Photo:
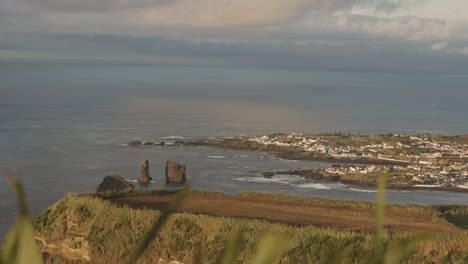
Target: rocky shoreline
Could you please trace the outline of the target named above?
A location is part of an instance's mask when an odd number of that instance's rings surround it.
[[[406,165],[409,163],[367,158],[339,158],[323,155],[307,155],[307,153],[295,151],[270,151],[263,149],[257,149],[244,142],[230,139],[226,140],[200,141],[178,141],[167,144],[163,142],[158,144],[150,142],[138,141],[134,141],[127,144],[129,146],[145,146],[149,145],[162,146],[180,146],[203,147],[207,147],[226,150],[235,150],[259,152],[266,152],[275,155],[278,159],[293,160],[300,160],[324,162],[328,163],[378,165]],[[260,173],[266,178],[271,178],[278,174],[283,174],[298,175],[306,179],[312,180],[341,183],[363,188],[375,189],[377,186],[377,182],[348,179],[344,179],[338,175],[331,176],[327,176],[317,173],[310,173],[314,170],[293,170],[289,171],[266,172]],[[429,187],[406,185],[392,184],[388,184],[386,189],[398,191],[419,190],[444,191],[468,193],[468,189],[449,186],[443,187]]]
[[[184,142],[184,146],[207,147],[228,150],[237,150],[259,152],[267,152],[276,155],[279,159],[292,160],[297,160],[314,161],[331,163],[350,164],[358,164],[379,165],[383,164],[388,165],[406,165],[409,163],[368,158],[337,158],[329,156],[323,155],[316,155],[312,156],[306,154],[308,153],[293,151],[270,151],[263,149],[257,149],[250,146],[246,144],[225,144],[221,141],[199,141],[195,142]]]
[[[135,188],[136,187],[129,183],[121,176],[119,175],[108,175],[103,178],[103,180],[98,187],[96,191],[98,192],[113,191],[121,191]],[[187,182],[186,171],[186,166],[177,163],[172,161],[166,161],[165,172],[165,180],[166,184],[174,183],[177,184],[183,184]],[[149,174],[149,161],[145,159],[141,161],[139,177],[136,181],[140,184],[140,187],[147,185],[154,180]]]
[[[262,172],[261,174],[266,178],[271,178],[278,174],[298,175],[308,180],[322,181],[329,182],[340,183],[357,187],[373,189],[377,188],[377,182],[363,181],[358,180],[344,179],[338,175],[330,176],[325,176],[317,172],[318,171],[313,169],[311,170],[291,170],[271,172]],[[385,187],[389,190],[400,191],[416,190],[445,191],[455,192],[468,193],[468,188],[448,187],[423,187],[419,186],[403,185],[390,184]]]

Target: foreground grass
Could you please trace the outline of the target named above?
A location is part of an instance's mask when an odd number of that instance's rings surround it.
[[[327,228],[305,227],[295,227],[282,224],[275,224],[257,220],[240,219],[176,213],[170,216],[165,226],[159,232],[155,239],[140,257],[140,263],[154,263],[160,258],[167,260],[174,259],[186,263],[194,263],[197,252],[201,249],[209,263],[214,263],[235,229],[240,230],[240,246],[236,259],[237,263],[245,263],[254,256],[260,239],[268,233],[274,238],[287,241],[283,252],[280,257],[280,263],[318,263],[325,256],[334,254],[337,249],[343,249],[345,256],[340,263],[367,263],[374,250],[374,235],[370,232],[359,232],[343,231]],[[127,207],[119,207],[101,198],[122,196],[170,194],[174,192],[160,190],[144,191],[118,192],[88,195],[68,195],[34,218],[34,223],[37,235],[50,242],[59,241],[75,236],[82,236],[90,243],[89,252],[92,263],[120,263],[127,258],[151,226],[155,219],[160,216],[160,212],[152,210],[138,210]],[[421,242],[405,257],[404,263],[468,263],[468,234],[431,234],[428,239]],[[253,198],[268,197],[303,200],[304,202],[317,201],[326,202],[336,206],[350,206],[374,208],[374,204],[366,202],[345,201],[263,194],[243,193],[239,195]],[[452,215],[456,213],[468,211],[464,206],[427,207],[414,205],[406,206],[387,206],[387,210],[405,210],[410,213],[414,210],[428,210],[437,215]],[[390,234],[383,232],[383,247],[390,247],[398,241],[403,241],[412,237],[412,233],[396,233]],[[191,195],[209,195],[218,196],[222,193],[192,191]],[[58,254],[49,259],[54,263],[59,263],[65,259]]]

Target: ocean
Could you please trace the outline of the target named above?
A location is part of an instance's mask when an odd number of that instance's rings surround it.
[[[300,178],[283,175],[270,180],[262,178],[260,171],[327,167],[328,163],[280,160],[264,153],[216,150],[207,148],[177,147],[126,147],[121,144],[134,140],[160,141],[172,138],[180,140],[197,140],[220,136],[257,135],[275,133],[292,133],[346,132],[365,134],[392,133],[468,134],[468,75],[337,72],[311,72],[288,69],[268,69],[226,68],[124,63],[52,60],[46,61],[33,60],[1,59],[0,64],[0,166],[21,179],[25,187],[32,213],[37,214],[68,193],[80,193],[93,192],[105,175],[118,174],[129,180],[136,180],[141,159],[150,159],[150,175],[156,180],[148,188],[164,188],[164,164],[167,159],[187,165],[188,176],[195,179],[194,189],[220,191],[230,194],[246,191],[264,192],[346,199],[374,200],[374,191],[337,184],[307,182]],[[388,202],[431,204],[468,204],[468,194],[434,191],[388,191],[387,196]],[[4,237],[15,216],[15,198],[4,177],[0,177],[0,237]]]

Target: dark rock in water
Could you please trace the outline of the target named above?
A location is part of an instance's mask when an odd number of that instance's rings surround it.
[[[163,141],[157,144],[155,145],[164,146],[165,146],[165,142]]]
[[[126,181],[119,175],[107,175],[109,176],[105,176],[103,180],[97,189],[97,192],[102,192],[112,190],[121,190],[132,189],[135,187],[134,186]]]
[[[263,172],[261,173],[264,177],[265,178],[272,178],[274,175],[274,173],[268,172]]]
[[[129,146],[142,146],[143,144],[143,142],[141,141],[132,141],[127,144]]]
[[[136,140],[137,141],[132,141],[126,144],[129,146],[148,146],[155,145],[155,143],[150,141],[146,141]]]
[[[151,181],[152,181],[152,179],[149,175],[149,163],[147,159],[146,159],[141,162],[141,164],[139,178],[138,177],[137,181],[143,183],[147,183]]]
[[[186,166],[182,165],[176,163],[171,161],[167,161],[166,164],[166,182],[169,183],[184,183],[187,181],[186,176]]]
[[[180,146],[182,146],[186,143],[183,141],[175,141],[175,143],[174,141],[175,145],[179,147]]]

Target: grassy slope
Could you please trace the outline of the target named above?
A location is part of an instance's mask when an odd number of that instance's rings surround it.
[[[316,263],[319,257],[350,242],[356,242],[357,246],[348,257],[349,263],[364,263],[372,248],[372,234],[305,227],[294,227],[281,224],[274,224],[261,221],[185,214],[174,214],[150,247],[144,254],[142,263],[154,262],[161,257],[165,259],[173,258],[186,263],[192,263],[195,248],[202,247],[212,262],[224,247],[226,240],[237,225],[243,229],[241,252],[238,257],[238,263],[243,263],[252,256],[258,241],[266,232],[272,232],[276,235],[288,238],[289,244],[282,257],[282,263]],[[159,215],[159,211],[130,209],[126,207],[120,208],[96,196],[84,195],[68,195],[34,218],[34,222],[38,235],[49,241],[58,241],[69,235],[75,230],[79,230],[91,244],[90,254],[93,263],[121,263],[151,224]],[[408,259],[407,263],[459,263],[468,263],[468,235],[464,234],[455,235],[433,234],[431,240],[421,243]],[[441,212],[465,212],[467,208],[461,207],[427,208],[416,206],[409,210],[437,210]],[[374,206],[369,203],[338,201],[329,201],[345,206]],[[398,233],[385,236],[388,241],[406,238],[411,234]],[[70,219],[75,219],[76,228],[65,225]],[[284,197],[284,199],[306,199],[304,198]],[[254,197],[260,194],[244,194]],[[109,195],[123,195],[117,193]],[[140,193],[135,191],[132,195]]]
[[[468,229],[468,214],[447,214],[442,217],[445,219],[449,222],[461,228]]]

